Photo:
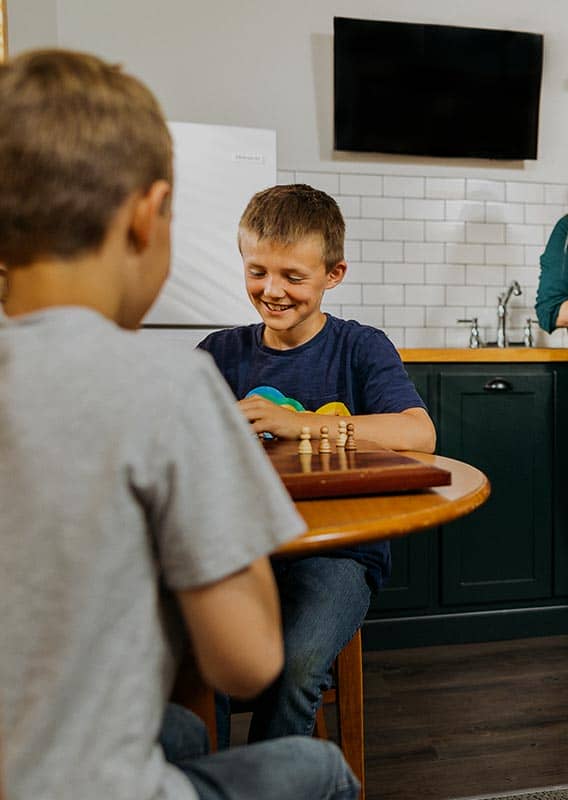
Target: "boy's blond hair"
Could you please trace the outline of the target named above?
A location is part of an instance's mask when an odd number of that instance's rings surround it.
[[[241,230],[246,230],[256,235],[259,240],[267,239],[284,246],[294,245],[307,236],[319,233],[322,240],[322,256],[328,273],[344,258],[344,247],[345,225],[341,212],[335,200],[324,192],[303,184],[290,184],[271,187],[255,194],[249,202],[240,220],[239,227],[239,242]]]
[[[160,107],[153,95],[140,81],[92,55],[56,49],[32,51],[18,56],[0,66],[0,261],[7,266],[24,266],[44,257],[71,258],[96,249],[102,244],[112,216],[132,192],[145,192],[156,180],[172,180],[172,149],[171,138]]]

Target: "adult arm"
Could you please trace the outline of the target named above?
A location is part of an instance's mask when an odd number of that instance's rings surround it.
[[[191,639],[196,661],[205,680],[216,689],[242,699],[247,699],[259,693],[277,677],[283,665],[283,650],[278,596],[270,564],[267,558],[260,558],[244,569],[220,581],[199,588],[178,592],[177,596]]]
[[[568,215],[561,218],[556,224],[548,240],[545,250],[540,259],[541,268],[535,308],[541,328],[550,334],[556,327],[568,327],[568,260],[566,247],[568,239]]]

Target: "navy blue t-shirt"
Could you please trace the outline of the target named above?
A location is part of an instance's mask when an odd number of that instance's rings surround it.
[[[262,344],[263,323],[219,331],[209,335],[198,346],[210,353],[238,400],[250,394],[258,394],[282,405],[313,412],[359,415],[377,413],[397,413],[407,409],[425,406],[408,376],[397,351],[383,332],[373,327],[327,315],[326,324],[316,336],[298,347],[286,350],[277,350]],[[389,541],[379,541],[331,552],[329,556],[353,558],[367,566],[370,582],[378,589],[390,575],[391,567]]]

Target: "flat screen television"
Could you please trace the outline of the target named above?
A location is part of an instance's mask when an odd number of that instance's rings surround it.
[[[334,17],[334,126],[336,150],[449,157],[469,157],[514,160],[537,158],[539,108],[543,51],[543,35],[502,30],[353,19]]]

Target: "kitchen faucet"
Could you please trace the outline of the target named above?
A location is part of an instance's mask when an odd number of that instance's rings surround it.
[[[506,291],[498,295],[498,316],[497,339],[497,347],[502,348],[506,347],[508,343],[507,338],[506,329],[507,305],[512,293],[516,296],[522,295],[522,292],[518,281],[513,280]]]

